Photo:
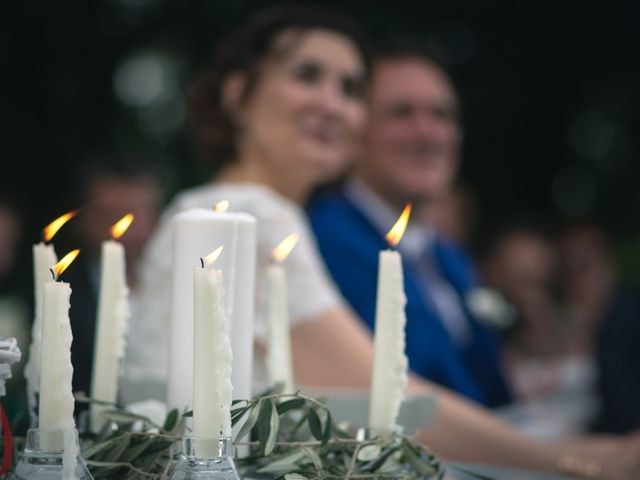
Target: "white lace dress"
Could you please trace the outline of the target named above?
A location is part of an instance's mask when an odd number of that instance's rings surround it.
[[[195,207],[211,208],[222,200],[230,201],[230,211],[242,211],[253,215],[257,221],[257,246],[255,335],[260,339],[266,336],[264,272],[269,263],[272,249],[286,236],[295,232],[299,234],[299,242],[283,264],[287,273],[287,277],[290,318],[292,325],[313,317],[335,307],[343,302],[321,259],[305,215],[300,207],[266,187],[253,184],[213,183],[179,193],[170,206],[164,212],[158,228],[147,247],[141,266],[140,276],[141,284],[136,298],[137,310],[135,317],[131,319],[125,366],[125,385],[138,385],[151,382],[157,385],[156,391],[141,393],[132,397],[161,397],[167,374],[172,251],[171,220],[176,213]],[[254,383],[262,384],[265,380],[260,356],[256,355],[257,364],[254,370]],[[124,392],[125,401],[131,397]]]

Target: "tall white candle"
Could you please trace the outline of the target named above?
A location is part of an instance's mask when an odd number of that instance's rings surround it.
[[[286,273],[282,265],[278,263],[269,265],[266,272],[267,282],[268,345],[267,368],[271,385],[281,382],[284,384],[284,393],[291,393],[295,391],[293,376],[289,320],[287,306]]]
[[[370,427],[382,430],[388,430],[395,425],[398,413],[404,396],[404,392],[407,380],[407,359],[404,353],[406,316],[404,310],[406,299],[403,287],[403,273],[400,255],[394,251],[381,251],[379,257],[379,264],[374,341],[374,362],[370,411]]]
[[[267,359],[266,363],[270,384],[283,383],[285,393],[293,393],[295,389],[291,348],[290,327],[289,322],[286,272],[282,263],[295,245],[298,239],[298,234],[291,234],[282,241],[273,251],[273,263],[267,267],[266,275],[267,291],[267,316],[268,320]]]
[[[72,340],[72,335],[69,316],[71,289],[68,283],[54,281],[50,281],[44,284],[43,305],[42,353],[39,411],[39,429],[44,430],[62,430],[64,434],[64,441],[58,436],[47,437],[45,449],[53,451],[65,450],[64,459],[75,458],[75,454],[68,452],[69,448],[74,449],[75,441],[71,441],[75,424],[73,416],[74,410],[74,398],[72,392],[72,382],[73,370],[70,351]],[[58,265],[66,261],[67,266],[79,252],[76,250],[67,255]]]
[[[51,281],[46,283],[44,287],[44,305],[42,347],[42,373],[39,408],[39,428],[44,429],[56,429],[73,423],[73,399],[71,382],[73,373],[70,355],[72,336],[68,312],[70,307],[70,301],[71,289],[68,283]]]
[[[395,251],[388,250],[380,252],[377,291],[374,342],[374,360],[372,380],[369,424],[372,429],[388,431],[395,426],[400,407],[405,395],[408,363],[405,353],[406,300],[401,255]],[[387,236],[387,240],[394,245],[398,243],[407,225],[411,208],[409,204]]]
[[[109,240],[102,243],[100,288],[98,301],[97,324],[94,346],[91,393],[93,399],[114,403],[117,399],[118,383],[121,361],[124,355],[125,339],[125,332],[130,313],[128,299],[128,290],[126,282],[126,271],[125,254],[123,245],[115,240]],[[111,407],[92,403],[90,414],[91,430],[98,433],[106,421],[101,413]],[[114,237],[119,237],[129,225],[133,219],[133,215],[129,214],[115,225],[112,233]]]
[[[251,377],[253,357],[253,326],[256,254],[256,227],[254,217],[244,213],[222,213],[198,207],[176,215],[173,224],[173,265],[171,319],[167,397],[168,407],[182,409],[192,406],[192,396],[194,381],[193,361],[189,353],[193,345],[193,274],[192,267],[219,245],[224,245],[225,253],[217,262],[217,266],[224,272],[223,285],[226,295],[225,309],[231,323],[231,346],[233,351],[232,382],[236,398],[251,398]]]
[[[34,318],[31,333],[31,343],[29,347],[28,359],[24,373],[27,384],[27,390],[29,410],[31,415],[32,422],[36,422],[37,418],[35,413],[36,399],[36,393],[39,392],[40,384],[41,351],[42,347],[42,325],[44,288],[45,282],[51,280],[51,275],[50,270],[57,262],[57,258],[53,246],[41,242],[33,247],[34,275]]]
[[[203,267],[196,267],[193,274],[194,293],[193,297],[194,307],[194,324],[193,351],[194,377],[193,400],[193,431],[196,439],[213,439],[231,436],[231,422],[230,411],[232,400],[232,351],[229,336],[229,319],[225,313],[223,279],[222,271],[208,268],[203,261]],[[204,458],[214,458],[217,452],[217,442],[206,441],[196,445],[197,456]]]

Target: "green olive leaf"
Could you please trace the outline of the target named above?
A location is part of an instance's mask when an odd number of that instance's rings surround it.
[[[312,434],[317,440],[321,441],[323,437],[322,425],[319,417],[315,409],[312,406],[309,410],[308,422],[309,428]]]
[[[292,470],[297,469],[297,465],[300,460],[306,457],[306,453],[301,450],[297,449],[276,460],[271,462],[257,470],[258,473],[277,473],[281,475]]]
[[[323,432],[321,441],[323,446],[327,444],[331,438],[333,433],[333,421],[331,413],[327,410],[326,414],[325,427]]]
[[[423,461],[415,452],[411,445],[410,446],[407,442],[403,442],[402,450],[403,449],[404,456],[407,461],[415,471],[421,474],[426,475],[434,475],[436,472],[435,468]]]
[[[176,425],[178,421],[179,414],[178,409],[172,409],[167,416],[164,423],[163,428],[164,432],[169,432],[173,430],[173,429]]]
[[[308,477],[298,473],[289,473],[284,475],[284,480],[308,480]]]
[[[301,398],[293,398],[280,403],[277,406],[278,413],[281,415],[288,412],[288,411],[300,408],[306,404],[305,399]]]
[[[357,457],[358,461],[366,462],[370,461],[378,457],[382,450],[380,445],[376,444],[364,445],[358,452]]]
[[[261,398],[253,407],[249,416],[241,428],[236,437],[235,440],[236,443],[240,441],[253,429],[256,424],[261,412],[264,401]]]
[[[119,441],[121,442],[116,443],[113,449],[108,451],[106,455],[100,461],[109,462],[114,462],[119,461],[121,456],[125,453],[130,444],[130,436],[126,436]]]
[[[275,446],[279,430],[279,417],[276,406],[275,399],[272,398],[264,403],[258,422],[260,450],[262,451],[264,456],[270,455]]]

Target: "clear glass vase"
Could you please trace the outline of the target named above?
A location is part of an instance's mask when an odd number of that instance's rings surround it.
[[[30,429],[27,434],[25,446],[20,456],[16,467],[10,479],[15,480],[54,480],[63,478],[63,462],[65,439],[65,432],[61,429]],[[81,480],[94,480],[87,468],[86,464],[79,454],[79,447],[75,459],[74,479]],[[78,439],[77,430],[73,429],[66,435],[72,435],[71,441],[78,447]]]
[[[203,438],[189,437],[183,437],[183,450],[179,460],[172,473],[171,480],[240,480],[233,458],[233,447],[230,437]]]

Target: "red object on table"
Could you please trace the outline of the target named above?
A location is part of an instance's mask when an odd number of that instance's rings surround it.
[[[8,473],[10,467],[13,454],[13,440],[10,427],[9,421],[6,412],[3,407],[2,403],[0,401],[0,419],[2,434],[4,442],[4,447],[5,447],[3,455],[2,465],[0,469],[0,475]]]

